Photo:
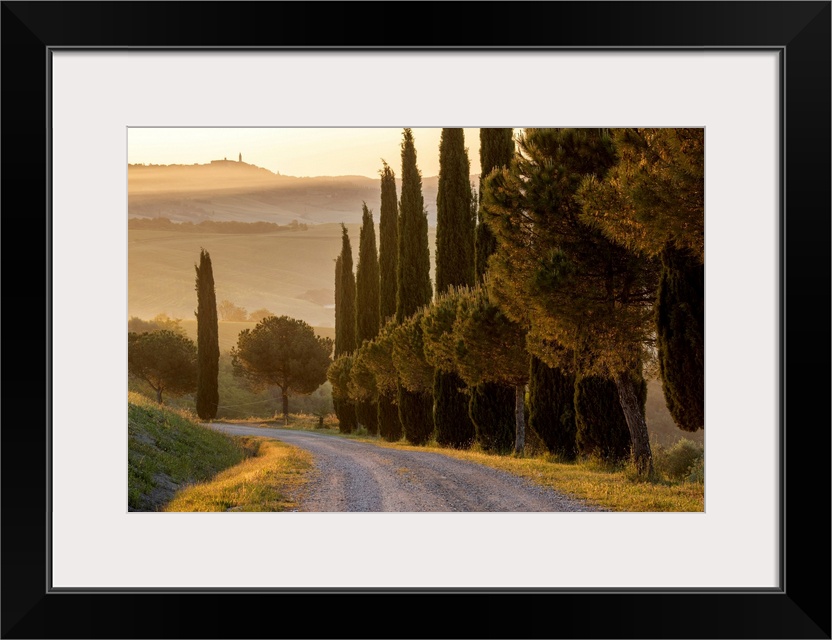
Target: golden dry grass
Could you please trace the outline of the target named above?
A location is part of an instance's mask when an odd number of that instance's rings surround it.
[[[247,446],[256,445],[257,450],[254,456],[220,473],[209,481],[187,487],[179,491],[163,510],[169,512],[224,512],[228,511],[267,512],[290,511],[296,509],[301,492],[308,480],[308,473],[312,468],[312,455],[304,450],[277,441],[260,438],[240,437],[241,441]]]

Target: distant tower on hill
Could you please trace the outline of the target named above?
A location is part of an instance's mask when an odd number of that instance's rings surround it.
[[[242,163],[242,156],[240,152],[239,155],[238,162]]]

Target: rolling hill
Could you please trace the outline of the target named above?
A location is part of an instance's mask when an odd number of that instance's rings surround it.
[[[363,201],[378,215],[380,203],[380,180],[359,176],[316,177],[302,178],[280,175],[244,162],[217,161],[203,165],[128,165],[128,215],[132,217],[163,217],[176,221],[198,222],[204,220],[253,222],[259,220],[288,225],[293,220],[308,224],[360,222]],[[438,177],[423,177],[422,186],[429,225],[436,226],[436,201]],[[478,175],[470,177],[473,184],[478,184]]]
[[[231,234],[171,232],[143,230],[130,230],[128,234],[128,316],[151,318],[160,313],[184,319],[193,318],[196,302],[194,265],[203,247],[211,254],[217,301],[228,300],[251,311],[263,307],[278,315],[288,315],[318,327],[334,327],[334,261],[341,249],[341,228],[339,224],[321,224],[304,231],[286,231],[269,234]],[[347,224],[354,258],[357,262],[359,224]],[[435,246],[435,229],[429,229],[430,247]]]

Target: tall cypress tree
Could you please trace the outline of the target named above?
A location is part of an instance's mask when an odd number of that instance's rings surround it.
[[[219,398],[218,387],[218,366],[219,354],[217,309],[211,258],[207,251],[201,249],[199,265],[195,265],[196,277],[196,288],[198,304],[195,314],[197,318],[197,333],[198,365],[196,407],[198,416],[205,420],[213,420],[217,414]]]
[[[395,177],[394,170],[383,160],[383,167],[380,171],[381,179],[381,198],[379,232],[379,266],[380,284],[379,291],[380,297],[379,304],[381,325],[392,319],[396,313],[397,291],[398,237],[398,208]]]
[[[474,284],[474,237],[475,221],[471,217],[471,207],[470,164],[467,150],[464,145],[464,133],[462,128],[443,128],[440,139],[437,203],[436,258],[436,282],[437,296],[454,286],[469,286]]]
[[[529,428],[538,435],[549,451],[564,460],[573,460],[576,456],[576,431],[574,405],[575,385],[574,376],[559,369],[550,367],[537,357],[531,356],[529,391]]]
[[[350,240],[346,226],[342,223],[341,278],[340,289],[341,305],[342,309],[341,346],[342,353],[352,353],[356,348],[356,282],[353,267],[353,260]]]
[[[661,254],[662,268],[656,306],[658,356],[665,400],[670,413],[679,428],[691,432],[704,428],[704,264],[685,250],[677,249],[669,243]]]
[[[335,258],[334,296],[335,308],[335,327],[334,358],[337,359],[342,353],[342,345],[341,330],[343,323],[342,317],[341,294],[340,296],[341,284],[342,258],[340,254]],[[332,396],[333,408],[340,425],[342,423],[341,400],[333,387]]]
[[[405,128],[403,134],[403,141],[401,146],[402,170],[402,190],[399,208],[396,321],[401,323],[412,315],[421,307],[430,303],[432,294],[428,240],[428,227],[422,192],[421,176],[417,166],[414,141],[411,129]],[[398,402],[399,416],[405,437],[412,443],[423,444],[430,438],[424,435],[432,430],[432,415],[433,399],[431,393],[410,392],[400,384],[398,388]]]
[[[378,335],[380,322],[379,321],[379,266],[376,246],[374,225],[372,215],[365,203],[363,203],[362,222],[360,233],[358,262],[356,272],[356,344],[359,348],[364,342],[371,340]],[[375,435],[378,431],[377,406],[375,402],[363,399],[356,404],[358,421],[370,433]]]
[[[489,442],[503,442],[506,437],[513,437],[515,418],[515,391],[510,387],[495,383],[486,383],[471,390],[469,414],[479,433]],[[480,161],[481,167],[480,190],[480,200],[483,195],[483,185],[485,177],[495,169],[509,165],[514,154],[513,128],[481,128],[480,133]],[[496,238],[484,221],[480,209],[475,234],[475,267],[477,282],[482,282],[486,271],[488,257],[496,250]]]
[[[338,295],[338,300],[340,309],[336,315],[336,340],[340,341],[339,355],[351,354],[356,349],[356,326],[355,317],[356,299],[355,294],[356,288],[350,239],[346,227],[342,222],[342,248],[340,258],[340,279]],[[339,428],[342,432],[351,433],[357,426],[357,421],[354,403],[347,398],[339,398]]]
[[[394,171],[382,159],[383,167],[380,171],[381,179],[381,196],[379,242],[379,273],[380,279],[379,296],[380,324],[395,320],[397,297],[398,231],[398,206]],[[387,393],[380,393],[378,401],[378,426],[380,435],[387,440],[395,441],[401,438],[402,432],[397,408],[392,398]]]
[[[586,456],[596,456],[610,462],[620,462],[629,458],[631,451],[631,438],[625,416],[620,404],[618,390],[614,381],[598,376],[587,376],[579,375],[575,383],[574,403],[576,430],[576,442],[579,452]],[[639,376],[637,383],[637,400],[643,409],[646,402],[646,382]]]
[[[482,186],[485,179],[495,168],[508,166],[514,154],[513,129],[509,128],[481,128],[480,133],[480,162],[481,166],[480,183],[480,198],[482,198]],[[483,219],[482,213],[480,212],[476,229],[476,270],[478,281],[482,281],[487,267],[488,257],[496,250],[496,240],[494,235]]]
[[[475,221],[472,216],[470,174],[470,164],[464,142],[464,133],[462,128],[443,128],[440,139],[438,188],[437,197],[436,278],[437,297],[455,286],[472,286],[475,280],[474,247]],[[475,426],[468,414],[468,398],[465,392],[465,384],[456,373],[437,370],[434,383],[434,421],[437,443],[458,448],[468,448],[472,445],[476,435]]]

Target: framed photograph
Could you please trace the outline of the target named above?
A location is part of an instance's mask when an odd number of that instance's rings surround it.
[[[830,2],[795,2],[322,3],[75,3],[2,2],[5,346],[2,449],[2,635],[9,638],[108,637],[493,637],[830,638],[829,512]],[[706,367],[705,511],[700,513],[284,514],[135,514],[126,511],[126,344],[123,331],[127,299],[127,158],[129,128],[192,127],[705,127]],[[397,610],[398,630],[360,607]],[[26,336],[10,319],[23,306],[35,324]],[[303,622],[310,606],[326,614]]]

